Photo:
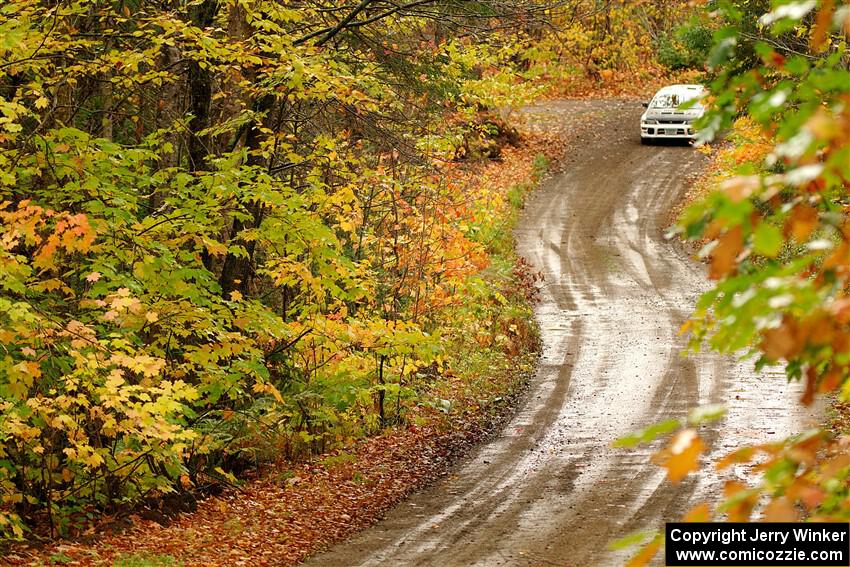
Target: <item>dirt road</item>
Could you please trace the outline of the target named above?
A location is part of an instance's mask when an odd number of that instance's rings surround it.
[[[703,266],[693,262],[679,246],[663,239],[672,208],[681,198],[687,176],[698,170],[704,157],[689,147],[641,146],[634,135],[641,106],[624,101],[546,103],[529,111],[536,124],[570,131],[575,145],[563,170],[530,198],[517,235],[519,252],[546,276],[536,314],[542,330],[544,350],[539,369],[522,406],[500,435],[474,453],[447,478],[395,508],[384,521],[309,563],[318,566],[583,566],[623,564],[624,555],[605,550],[610,541],[638,529],[654,529],[718,490],[719,478],[705,472],[674,487],[665,481],[663,472],[647,461],[652,448],[633,451],[612,450],[611,442],[626,433],[670,417],[682,417],[694,405],[730,401],[730,412],[723,422],[705,427],[704,437],[712,443],[714,458],[738,442],[776,439],[808,421],[781,376],[755,377],[749,363],[739,364],[715,355],[681,358],[683,340],[677,333],[699,293],[707,287]],[[720,448],[715,431],[725,429]]]

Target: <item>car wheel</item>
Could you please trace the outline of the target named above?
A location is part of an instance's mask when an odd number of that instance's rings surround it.
[[[641,144],[644,145],[651,145],[653,140],[650,138],[645,137],[641,137]]]

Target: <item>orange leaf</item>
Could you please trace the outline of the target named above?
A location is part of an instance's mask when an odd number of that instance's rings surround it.
[[[842,453],[826,461],[822,468],[822,474],[827,478],[831,478],[837,475],[842,470],[850,466],[850,454],[846,453]]]
[[[712,252],[711,257],[711,264],[710,275],[711,279],[719,279],[727,275],[733,271],[737,264],[737,257],[743,248],[743,233],[741,227],[737,226],[730,230],[720,237],[719,242]]]
[[[792,502],[785,497],[779,497],[768,504],[764,511],[764,520],[767,522],[795,522],[799,520],[797,511]]]
[[[674,483],[678,482],[691,472],[699,469],[699,457],[705,448],[695,429],[686,429],[679,432],[671,441],[669,446],[655,455],[653,461],[667,469],[667,476]]]
[[[724,488],[724,493],[726,497],[730,497],[747,490],[747,486],[735,480],[730,480],[725,483]]]
[[[761,182],[761,176],[752,175],[750,176],[737,176],[727,180],[722,183],[721,188],[733,202],[740,202],[748,198],[759,189]]]
[[[794,207],[786,224],[786,234],[790,234],[798,242],[803,242],[814,230],[818,223],[818,213],[814,208],[807,204],[799,204]]]
[[[811,325],[808,339],[811,344],[819,346],[827,345],[832,343],[834,331],[833,323],[830,317],[820,316],[810,321]]]
[[[717,462],[716,466],[717,470],[722,470],[733,464],[744,463],[749,462],[755,456],[755,450],[751,447],[744,447],[737,450]]]
[[[684,517],[682,521],[691,523],[694,522],[709,522],[711,519],[711,511],[710,506],[706,503],[701,503],[692,508]]]
[[[818,393],[827,393],[833,391],[838,388],[842,380],[842,373],[838,370],[834,369],[830,369],[825,375],[818,387]]]
[[[806,123],[804,128],[813,134],[817,139],[826,141],[831,140],[839,133],[840,126],[836,121],[834,117],[823,108],[819,108]]]
[[[806,383],[805,390],[801,398],[801,403],[806,406],[811,405],[814,400],[814,396],[816,391],[817,375],[815,368],[811,367],[807,369],[806,376]]]
[[[798,500],[808,509],[812,509],[816,507],[822,502],[825,497],[824,491],[802,479],[798,479],[786,490],[786,495],[789,499]]]
[[[790,323],[786,323],[777,328],[763,331],[761,349],[769,360],[774,361],[790,357],[794,354],[799,351],[795,334],[792,329]]]
[[[828,305],[828,309],[838,323],[847,324],[845,323],[850,323],[850,299],[837,299]]]
[[[816,53],[822,52],[826,46],[826,42],[834,10],[834,0],[823,0],[823,3],[817,15],[810,43],[812,50]]]
[[[719,220],[714,220],[709,223],[704,232],[704,237],[708,240],[713,240],[717,238],[721,233],[724,227],[724,225]]]

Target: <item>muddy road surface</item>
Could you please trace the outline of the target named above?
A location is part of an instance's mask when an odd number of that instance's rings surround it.
[[[780,371],[758,377],[749,363],[739,363],[717,355],[680,356],[685,340],[677,334],[700,292],[707,288],[704,269],[677,244],[663,238],[674,208],[683,196],[689,176],[699,171],[705,158],[687,146],[641,146],[636,135],[640,104],[618,101],[552,102],[527,110],[536,127],[562,128],[573,146],[561,172],[530,197],[516,235],[519,252],[545,276],[536,313],[545,343],[539,368],[515,416],[498,435],[459,464],[449,476],[397,506],[380,523],[309,562],[318,566],[585,566],[623,564],[626,554],[607,550],[608,543],[635,530],[657,528],[665,520],[677,518],[695,503],[718,496],[722,480],[710,472],[699,473],[674,486],[664,480],[664,471],[648,462],[654,446],[632,451],[611,449],[612,441],[639,428],[672,417],[683,418],[691,406],[729,401],[729,413],[723,421],[703,427],[702,434],[712,448],[708,459],[716,458],[738,443],[777,439],[806,425],[813,418],[799,409],[797,388],[787,386]]]

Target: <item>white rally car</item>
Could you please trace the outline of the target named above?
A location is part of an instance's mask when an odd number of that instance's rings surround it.
[[[671,85],[663,88],[657,92],[649,103],[645,105],[647,109],[641,117],[640,123],[642,143],[649,143],[653,140],[660,139],[679,139],[690,140],[696,137],[696,132],[693,126],[693,122],[704,115],[705,109],[704,105],[697,101],[685,108],[680,108],[687,102],[697,99],[701,99],[707,92],[702,85]]]

